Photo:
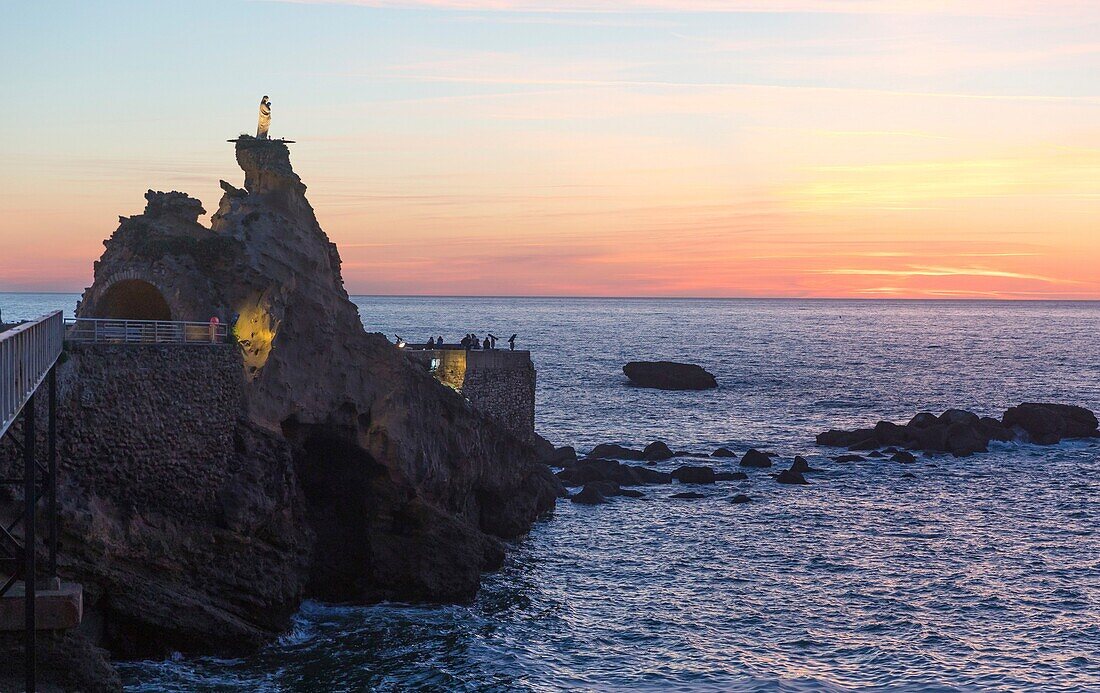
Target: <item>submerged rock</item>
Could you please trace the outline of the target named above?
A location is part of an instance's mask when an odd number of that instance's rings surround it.
[[[834,461],[841,463],[858,462],[865,461],[865,458],[860,455],[854,454],[844,454],[846,455],[841,455],[834,458],[833,457]],[[877,457],[882,457],[881,452]]]
[[[752,500],[750,497],[744,494],[737,494],[731,499],[731,503],[736,504],[750,503]]]
[[[669,498],[678,499],[699,499],[704,498],[707,496],[701,493],[695,492],[682,492],[680,493],[672,494]]]
[[[635,386],[667,390],[702,390],[716,388],[717,384],[715,377],[698,365],[663,361],[656,362],[631,362],[623,366],[623,372]]]
[[[711,455],[712,457],[725,458],[732,458],[737,457],[737,453],[724,447],[720,447],[714,451]]]

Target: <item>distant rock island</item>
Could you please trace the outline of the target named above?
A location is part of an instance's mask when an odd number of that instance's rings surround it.
[[[701,390],[717,388],[718,384],[714,376],[698,365],[665,361],[630,362],[623,366],[623,371],[632,384],[639,387],[667,390]]]

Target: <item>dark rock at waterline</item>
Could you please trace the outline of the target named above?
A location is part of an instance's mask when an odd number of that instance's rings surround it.
[[[939,419],[936,415],[929,412],[922,412],[917,414],[911,419],[907,425],[907,428],[913,429],[926,428],[935,425],[939,423]]]
[[[546,451],[542,456],[541,461],[549,466],[556,467],[565,467],[572,466],[577,460],[576,450],[571,446],[565,446]]]
[[[645,459],[644,452],[628,448],[615,444],[606,443],[595,446],[587,457],[591,458],[600,458],[617,459],[635,461],[641,461]]]
[[[873,458],[881,458],[886,456],[886,452],[875,450],[868,453],[868,457]],[[859,456],[854,456],[857,457]]]
[[[979,416],[969,411],[958,409],[948,409],[938,417],[938,422],[949,426],[958,424],[969,427],[977,427],[980,420]]]
[[[556,475],[567,486],[577,486],[604,481],[624,485],[663,484],[671,482],[673,478],[671,474],[637,466],[625,465],[615,460],[601,459],[585,459],[577,462],[573,467],[564,469]]]
[[[860,455],[854,454],[844,454],[834,458],[834,461],[841,463],[858,462],[865,461],[865,458]],[[872,452],[872,456],[881,457],[882,453],[875,455]]]
[[[634,498],[642,498],[646,495],[640,491],[633,489],[620,489],[618,495],[625,497]]]
[[[809,483],[805,478],[802,473],[791,469],[783,470],[776,476],[777,482],[781,484],[798,485],[805,485]]]
[[[816,435],[816,444],[829,447],[849,447],[857,444],[863,441],[873,438],[874,433],[874,429],[858,429],[850,431],[840,430],[835,429]]]
[[[912,453],[905,451],[900,451],[891,456],[891,461],[902,463],[913,463],[916,461],[916,457]]]
[[[639,387],[669,390],[702,390],[716,388],[717,384],[715,377],[698,365],[663,361],[655,362],[631,362],[623,366],[623,371],[633,384]]]
[[[675,456],[674,452],[663,441],[655,441],[646,446],[643,452],[643,459],[647,461],[661,461],[670,459]]]
[[[607,503],[609,502],[605,496],[592,486],[585,486],[582,490],[571,498],[572,503],[587,505],[595,505]]]
[[[701,484],[710,484],[715,482],[715,473],[713,468],[704,466],[682,466],[672,472],[672,477],[682,483]]]
[[[811,467],[810,467],[808,462],[803,456],[796,456],[793,461],[790,469],[795,472],[802,473],[810,473],[820,471]]]
[[[720,447],[714,451],[711,455],[712,457],[725,458],[732,458],[737,457],[737,453],[724,447]]]
[[[1024,403],[1006,410],[1002,418],[1003,425],[1009,428],[1016,427],[1025,432],[1033,443],[1043,445],[1055,444],[1064,438],[1100,437],[1097,418],[1093,412],[1080,406],[1048,403]]]
[[[669,498],[678,499],[699,499],[704,498],[707,496],[701,493],[695,492],[682,492],[680,493],[672,494]]]
[[[752,500],[749,496],[742,494],[737,494],[731,499],[731,503],[736,504],[750,503]]]
[[[750,449],[745,453],[740,462],[740,466],[744,467],[759,468],[766,468],[772,466],[772,462],[769,456],[755,449]]]
[[[947,450],[957,457],[965,457],[978,452],[987,452],[989,439],[977,428],[978,423],[976,417],[974,423],[958,421],[948,425],[946,433]]]
[[[901,475],[901,478],[914,479],[917,477],[914,474],[910,473],[905,473]]]
[[[1005,442],[1012,441],[1014,437],[1013,431],[1001,423],[1001,421],[991,417],[982,417],[979,421],[978,428],[985,437],[991,441],[995,440]]]
[[[714,477],[715,481],[729,481],[746,480],[749,476],[743,472],[715,472]]]

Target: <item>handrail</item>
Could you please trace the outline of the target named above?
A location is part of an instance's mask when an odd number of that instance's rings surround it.
[[[228,326],[224,324],[192,321],[169,321],[87,318],[70,318],[65,320],[65,340],[71,342],[126,344],[190,344],[199,345],[222,344],[227,341]]]
[[[24,323],[0,334],[0,436],[4,435],[19,414],[30,397],[41,384],[62,353],[64,325],[61,311],[54,311],[35,320]]]

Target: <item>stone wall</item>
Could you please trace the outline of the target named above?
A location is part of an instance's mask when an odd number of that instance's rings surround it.
[[[434,364],[434,375],[442,382],[460,391],[475,408],[495,419],[525,442],[535,443],[535,429],[534,425],[536,373],[528,351],[446,349],[442,350],[410,349],[405,352],[409,358],[429,368]]]
[[[208,517],[218,512],[216,493],[235,470],[234,439],[243,404],[243,380],[240,353],[233,345],[182,346],[79,344],[67,345],[67,362],[59,371],[59,399],[68,405],[60,409],[64,465],[79,464],[78,471],[85,485],[98,496],[137,510],[151,508],[177,516]],[[123,461],[127,479],[117,479]]]

